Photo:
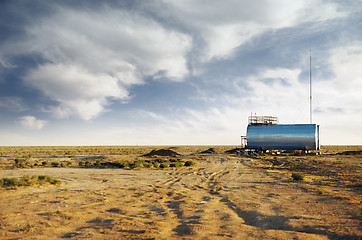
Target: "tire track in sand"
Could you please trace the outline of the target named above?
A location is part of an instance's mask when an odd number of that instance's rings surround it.
[[[212,156],[212,161],[218,161],[217,168],[211,169],[201,167],[197,168],[192,168],[186,171],[181,172],[177,171],[168,173],[171,179],[161,182],[157,184],[158,189],[162,189],[168,191],[160,204],[166,209],[167,215],[168,229],[164,229],[165,238],[174,236],[202,238],[205,237],[209,238],[232,237],[242,237],[242,233],[236,229],[246,222],[221,200],[224,198],[217,193],[224,188],[219,180],[233,171],[237,170],[235,166],[230,166],[230,164],[222,164],[226,161],[221,158]]]

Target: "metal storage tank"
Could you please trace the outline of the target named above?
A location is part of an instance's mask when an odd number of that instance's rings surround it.
[[[274,149],[287,150],[319,150],[319,125],[313,124],[273,124],[269,125],[259,124],[249,124],[247,128],[247,148],[251,149],[270,150]]]

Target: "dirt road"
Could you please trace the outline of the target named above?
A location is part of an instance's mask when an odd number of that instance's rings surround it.
[[[14,190],[0,189],[0,239],[6,239],[151,239],[358,239],[362,237],[360,226],[361,214],[360,192],[332,184],[323,187],[327,191],[322,195],[317,192],[319,185],[316,177],[308,177],[303,181],[291,181],[289,172],[257,168],[253,158],[221,154],[191,156],[197,166],[168,169],[139,169],[127,170],[123,169],[47,168],[8,170],[0,170],[0,177],[19,177],[25,175],[49,175],[63,181],[61,186],[44,186]]]

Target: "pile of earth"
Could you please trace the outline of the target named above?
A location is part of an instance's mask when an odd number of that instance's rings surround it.
[[[214,148],[210,148],[206,150],[202,152],[200,153],[202,154],[215,154],[216,152]]]
[[[230,150],[225,151],[225,153],[230,154],[236,154],[240,153],[244,151],[244,149],[239,148],[235,148]]]
[[[176,152],[169,149],[161,149],[157,150],[153,150],[149,153],[142,156],[169,156],[173,157],[179,155],[181,155]]]

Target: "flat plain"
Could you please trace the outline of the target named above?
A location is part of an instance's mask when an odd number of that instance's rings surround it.
[[[361,202],[362,170],[362,146],[322,146],[322,154],[317,156],[284,154],[278,155],[259,154],[241,155],[224,152],[237,146],[150,146],[128,147],[122,146],[74,147],[0,147],[0,179],[38,175],[47,175],[62,181],[59,185],[48,184],[29,186],[4,186],[0,188],[0,239],[362,239],[361,226],[362,206]],[[297,181],[292,178],[292,173],[299,173],[305,176],[303,180]],[[158,155],[143,156],[155,149],[165,149]],[[180,155],[169,155],[170,150]]]

